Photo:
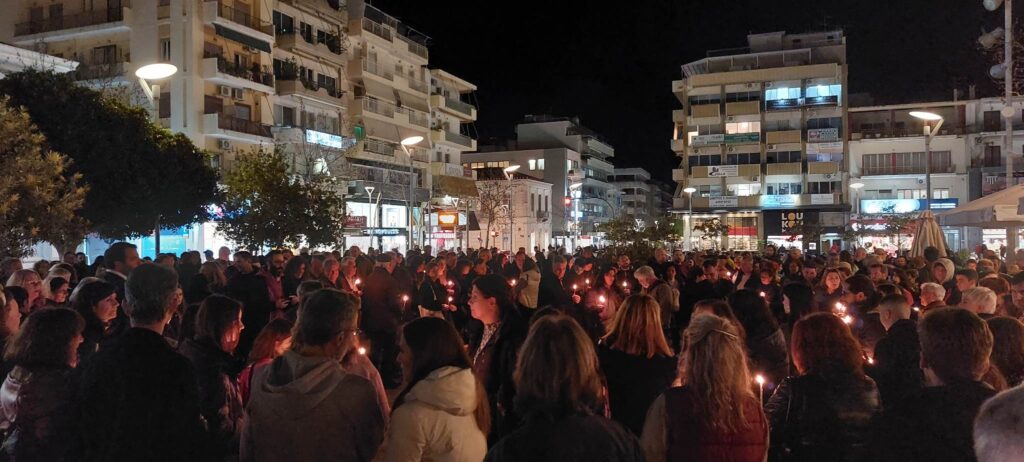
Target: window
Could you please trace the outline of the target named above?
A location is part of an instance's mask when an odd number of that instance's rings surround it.
[[[699,197],[722,196],[722,188],[720,184],[715,185],[697,185],[697,193]]]
[[[307,23],[301,22],[300,25],[300,33],[306,42],[313,43],[313,27]]]
[[[737,154],[726,154],[726,165],[737,165],[760,164],[760,153],[741,153]]]
[[[160,39],[160,54],[162,61],[167,62],[171,62],[171,48],[170,39],[169,38],[165,39]]]
[[[802,183],[767,183],[767,195],[777,195],[802,194]]]
[[[841,192],[842,188],[841,182],[808,182],[807,189],[807,194],[824,194]]]
[[[816,153],[812,154],[808,153],[808,162],[842,162],[843,158],[843,153]]]
[[[925,173],[925,161],[926,157],[924,152],[896,152],[898,153],[865,154],[862,161],[862,175],[884,175],[917,174]],[[931,173],[948,173],[952,171],[951,151],[932,151]]]
[[[695,155],[689,157],[690,166],[702,166],[721,165],[721,156],[717,154],[711,155]]]
[[[321,74],[317,74],[317,82],[319,87],[328,89],[329,91],[334,92],[337,87],[335,78]]]
[[[528,162],[529,170],[533,171],[538,169],[537,168],[537,163],[536,159],[529,159]]]
[[[531,211],[535,211],[535,193],[530,192],[530,209]]]
[[[159,96],[158,108],[159,112],[159,118],[167,118],[171,117],[171,107],[170,92],[162,92]]]
[[[983,167],[997,167],[1002,166],[1001,157],[1001,146],[995,145],[986,145],[984,150]]]
[[[996,111],[985,111],[983,115],[983,131],[990,132],[997,131],[1001,130],[1002,123],[1002,119],[1000,111]]]
[[[281,117],[282,125],[291,127],[295,126],[295,108],[284,106],[286,107],[282,107],[282,113]]]
[[[810,85],[806,90],[806,97],[811,98],[825,96],[841,96],[842,88],[841,90],[841,85],[835,84],[830,85]]]
[[[716,94],[710,95],[704,95],[690,96],[688,99],[690,105],[697,105],[716,104],[720,104],[720,95]]]
[[[759,183],[748,183],[744,184],[732,184],[726,185],[730,195],[739,196],[748,196],[760,194],[761,184]]]
[[[810,129],[837,128],[842,128],[842,119],[839,117],[833,117],[831,118],[816,118],[807,120],[807,128]]]
[[[276,33],[279,34],[290,34],[294,33],[294,20],[292,17],[275,10],[272,15]]]
[[[801,151],[781,151],[777,152],[767,152],[767,163],[790,163],[801,162]]]
[[[773,88],[765,91],[765,99],[770,101],[773,100],[796,99],[801,97],[801,89],[797,87],[795,88]]]
[[[748,92],[742,92],[728,93],[726,96],[726,102],[738,102],[755,101],[759,101],[761,96],[760,91],[752,91]]]
[[[734,122],[726,124],[726,134],[756,133],[760,133],[760,122]]]

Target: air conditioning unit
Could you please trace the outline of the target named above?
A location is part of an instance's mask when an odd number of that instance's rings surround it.
[[[229,140],[223,139],[219,139],[217,143],[218,148],[222,150],[227,150],[231,148],[231,144]]]
[[[733,122],[735,120],[735,116],[727,116],[726,120],[728,121],[726,122]]]
[[[767,150],[774,150],[776,149],[776,145],[774,144],[769,144],[766,146]]]
[[[766,82],[765,84],[765,88],[771,88],[773,87],[773,83],[771,82]]]
[[[747,88],[752,88],[756,85],[753,83],[746,83],[745,86]]]
[[[760,181],[759,176],[751,176],[750,178],[749,176],[749,181],[753,182],[757,182]]]
[[[219,87],[218,85],[218,93],[220,96],[231,97],[232,93],[232,88],[227,86],[220,85]]]
[[[243,50],[250,53],[256,53],[260,51],[259,49],[249,46],[243,46]]]
[[[835,174],[833,174],[829,173],[831,174],[824,174],[824,178],[827,179],[833,179],[835,176]]]
[[[243,99],[244,93],[242,89],[234,88],[230,90],[232,90],[232,97],[237,100],[239,100]]]
[[[728,152],[733,152],[735,151],[735,147],[730,146],[729,148],[728,146]]]
[[[983,143],[983,139],[981,137],[977,137],[974,140],[976,145],[977,144],[981,144]]]

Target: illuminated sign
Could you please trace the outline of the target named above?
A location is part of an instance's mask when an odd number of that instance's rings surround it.
[[[807,129],[807,140],[809,143],[823,141],[833,141],[839,138],[839,128],[822,128],[818,129]]]
[[[798,108],[802,105],[801,98],[791,98],[787,99],[770,100],[766,101],[766,108],[769,110],[782,110]]]
[[[789,194],[791,195],[764,195],[760,196],[760,203],[761,207],[773,208],[782,207],[791,207],[797,205],[800,195]]]
[[[338,149],[345,149],[354,145],[356,140],[340,136],[312,130],[305,130],[305,142]]]
[[[692,137],[690,143],[691,146],[700,146],[719,145],[725,142],[725,134],[710,134],[708,135],[697,135]]]
[[[925,210],[924,199],[862,199],[860,205],[860,211],[864,214],[903,214]],[[945,210],[957,208],[958,203],[958,199],[954,198],[947,199],[931,199],[931,210]]]
[[[442,230],[454,230],[457,224],[458,220],[458,216],[457,212],[451,211],[442,211],[438,213],[438,224]]]
[[[738,165],[722,165],[718,166],[708,166],[708,177],[735,177],[739,175],[738,170]]]
[[[367,216],[354,216],[350,215],[345,217],[345,228],[365,228],[367,224]]]
[[[405,230],[401,228],[373,228],[371,229],[363,229],[362,232],[363,235],[372,236],[398,236],[404,234]]]
[[[709,207],[714,208],[738,207],[738,196],[713,196],[709,198]]]

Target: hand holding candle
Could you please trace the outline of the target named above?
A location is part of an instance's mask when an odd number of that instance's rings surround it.
[[[764,399],[763,391],[764,385],[766,381],[763,375],[757,374],[755,377],[755,381],[759,387],[759,400],[762,407],[763,407],[763,397]]]

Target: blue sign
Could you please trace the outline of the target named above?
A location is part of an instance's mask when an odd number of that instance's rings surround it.
[[[351,138],[346,138],[341,136],[307,129],[305,133],[306,138],[306,142],[310,143],[338,149],[346,149],[355,144],[356,140]]]
[[[925,209],[925,199],[862,199],[860,205],[860,213],[865,214],[901,214],[917,212]],[[931,210],[947,210],[956,208],[958,205],[958,198],[949,198],[945,199],[931,199]]]

